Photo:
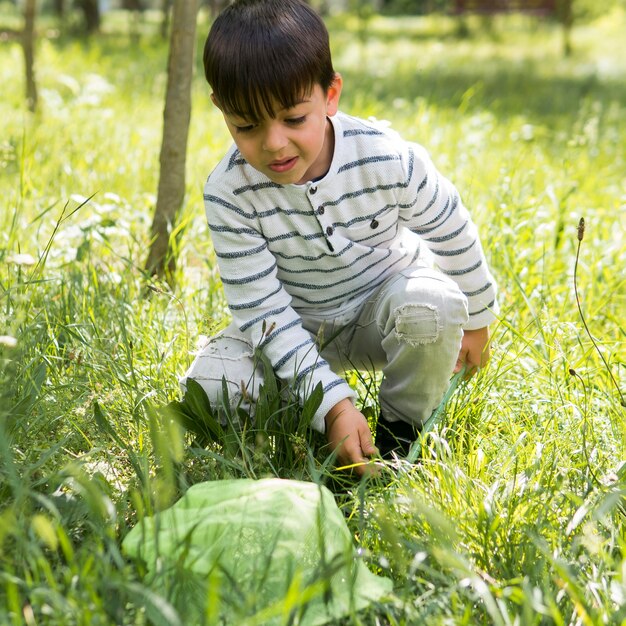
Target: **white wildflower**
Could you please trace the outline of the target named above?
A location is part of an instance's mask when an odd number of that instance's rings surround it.
[[[6,258],[7,263],[11,263],[16,265],[31,266],[36,264],[36,259],[32,255],[25,253],[20,253],[18,254],[11,255]]]

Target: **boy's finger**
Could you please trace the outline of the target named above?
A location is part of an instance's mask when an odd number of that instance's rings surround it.
[[[367,457],[378,454],[378,451],[374,444],[372,440],[371,435],[369,436],[366,435],[361,437],[361,448],[363,455]]]

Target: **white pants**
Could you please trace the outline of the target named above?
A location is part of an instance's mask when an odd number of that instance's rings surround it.
[[[440,403],[447,389],[459,353],[464,325],[468,322],[467,300],[454,282],[441,273],[428,267],[411,267],[390,278],[356,311],[350,311],[331,321],[302,314],[303,325],[313,336],[336,337],[322,349],[321,355],[336,373],[352,370],[382,371],[383,375],[379,396],[382,412],[388,421],[401,420],[419,427]],[[253,347],[235,325],[231,325],[214,337],[197,355],[189,370],[180,380],[183,390],[187,378],[195,379],[205,390],[213,406],[222,405],[222,378],[227,380],[229,395],[229,404],[253,411],[255,399],[263,382],[263,366],[254,356]],[[246,381],[247,389],[242,390],[242,381]]]

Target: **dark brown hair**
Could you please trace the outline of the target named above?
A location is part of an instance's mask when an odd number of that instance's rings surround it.
[[[316,83],[326,92],[333,82],[334,74],[331,57],[328,32],[321,18],[314,10],[301,0],[237,0],[221,13],[213,24],[205,43],[203,59],[206,78],[220,107],[226,112],[256,123],[266,116],[274,116],[276,103],[282,108],[291,108],[310,92]]]

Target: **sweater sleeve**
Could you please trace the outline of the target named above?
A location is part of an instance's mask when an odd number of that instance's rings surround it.
[[[333,406],[342,399],[357,396],[345,380],[332,371],[326,361],[320,356],[315,342],[303,327],[301,318],[291,305],[291,298],[277,277],[277,263],[264,237],[255,212],[247,207],[238,206],[234,198],[211,183],[210,177],[204,192],[206,213],[226,299],[235,323],[255,347],[263,351],[271,363],[277,376],[288,383],[296,392],[301,404],[320,382],[324,393],[322,403],[314,415],[312,427],[321,432],[325,431],[324,417]]]
[[[402,160],[407,182],[400,203],[400,218],[404,225],[423,239],[434,256],[437,265],[442,272],[454,280],[468,299],[469,320],[465,327],[469,330],[485,327],[495,320],[498,311],[495,282],[489,270],[476,228],[454,185],[438,172],[424,148],[416,144],[404,144]]]

